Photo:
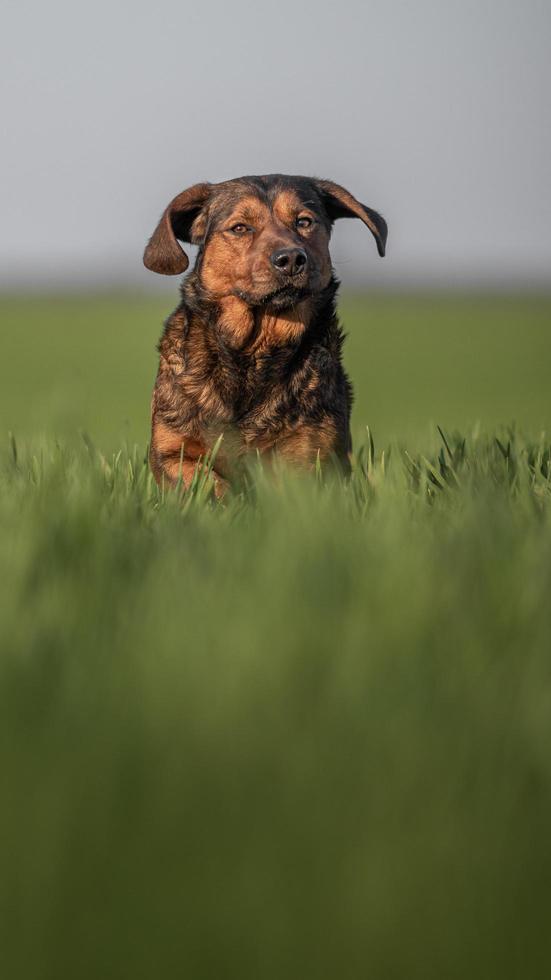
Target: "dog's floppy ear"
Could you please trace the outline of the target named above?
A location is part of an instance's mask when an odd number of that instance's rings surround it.
[[[387,238],[387,224],[383,217],[376,211],[358,201],[351,193],[341,186],[331,181],[325,180],[316,180],[316,186],[322,197],[323,202],[331,222],[344,217],[361,219],[371,231],[375,238],[379,255],[384,257]]]
[[[145,250],[143,260],[145,265],[149,270],[166,275],[174,275],[184,272],[189,264],[189,259],[178,241],[191,242],[191,226],[210,196],[212,185],[208,183],[199,183],[185,190],[174,198],[166,208]]]

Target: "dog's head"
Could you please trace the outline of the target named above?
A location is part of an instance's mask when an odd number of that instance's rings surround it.
[[[344,188],[330,181],[281,175],[250,176],[215,184],[202,183],[189,188],[172,200],[166,209],[145,250],[144,263],[149,270],[168,275],[180,274],[187,269],[189,262],[180,242],[198,243],[200,249],[196,268],[203,289],[215,300],[231,296],[238,297],[251,307],[260,306],[285,309],[320,291],[329,283],[331,276],[329,241],[333,222],[340,217],[353,217],[361,219],[375,237],[379,254],[384,257],[387,234],[386,222],[377,212],[362,204]]]

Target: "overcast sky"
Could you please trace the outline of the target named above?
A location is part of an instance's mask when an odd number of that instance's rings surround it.
[[[305,173],[335,179],[387,217],[390,231],[387,259],[378,259],[372,238],[359,222],[341,222],[335,232],[334,261],[344,283],[446,282],[545,283],[551,269],[551,5],[549,0],[345,0],[330,4],[305,0],[210,0],[147,0],[48,0],[8,0],[3,18],[0,69],[5,104],[2,113],[0,282],[21,285],[130,281],[146,286],[155,278],[141,267],[142,248],[166,202],[187,185],[203,179],[215,181],[247,173]]]

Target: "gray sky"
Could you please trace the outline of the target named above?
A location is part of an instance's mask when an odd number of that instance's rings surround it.
[[[156,278],[141,268],[142,248],[168,198],[202,178],[214,181],[246,173],[287,172],[332,177],[386,216],[390,228],[388,258],[379,260],[372,240],[359,222],[340,222],[334,235],[334,262],[344,282],[355,283],[546,283],[551,269],[551,5],[548,0],[346,0],[326,6],[319,0],[240,0],[207,2],[176,0],[71,0],[7,0],[0,44],[0,70],[4,97],[2,150],[0,284],[28,285],[130,281],[147,286]]]

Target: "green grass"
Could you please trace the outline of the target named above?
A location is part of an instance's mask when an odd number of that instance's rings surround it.
[[[0,457],[0,767],[4,785],[0,810],[0,956],[5,977],[27,980],[182,977],[269,980],[355,978],[544,978],[549,972],[548,906],[551,881],[551,463],[549,368],[551,303],[541,298],[401,298],[346,301],[347,353],[356,391],[356,466],[348,485],[324,473],[308,480],[283,471],[275,482],[253,468],[249,490],[219,506],[203,480],[188,495],[160,494],[144,463],[149,391],[155,368],[154,344],[163,301],[115,298],[3,301],[8,327],[0,382],[2,424],[16,433]]]

